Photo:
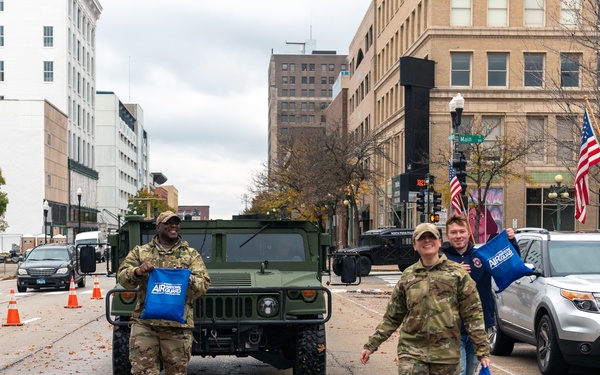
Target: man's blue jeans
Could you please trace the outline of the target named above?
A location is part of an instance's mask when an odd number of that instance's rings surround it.
[[[478,366],[480,362],[476,356],[474,347],[472,342],[467,334],[461,334],[461,367],[462,369],[460,375],[473,375],[476,373]]]

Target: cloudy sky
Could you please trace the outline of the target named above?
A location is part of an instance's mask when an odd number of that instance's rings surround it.
[[[335,50],[339,54],[347,54],[349,46],[371,0],[232,0],[218,1],[172,0],[165,2],[142,0],[100,0],[103,10],[97,25],[97,91],[113,91],[122,101],[140,104],[144,112],[144,125],[150,137],[150,172],[161,172],[168,177],[167,185],[174,185],[179,191],[179,205],[209,205],[211,219],[229,219],[245,208],[243,197],[248,191],[252,176],[262,170],[267,158],[267,73],[271,52],[284,53],[286,41],[303,42],[311,37],[317,41],[317,50]]]

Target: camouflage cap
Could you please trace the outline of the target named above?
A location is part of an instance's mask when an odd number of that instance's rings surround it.
[[[413,233],[413,241],[415,241],[419,239],[423,234],[428,232],[432,234],[438,239],[440,238],[440,234],[438,229],[434,224],[430,223],[420,223],[415,229]]]
[[[170,219],[174,217],[181,221],[180,217],[175,213],[171,211],[164,211],[166,212],[162,212],[157,218],[156,221],[156,225],[166,222]]]

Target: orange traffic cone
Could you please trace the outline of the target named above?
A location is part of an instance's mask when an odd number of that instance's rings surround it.
[[[68,304],[63,307],[68,308],[81,308],[82,306],[78,304],[77,296],[75,290],[75,286],[73,277],[70,282],[70,289],[68,299]]]
[[[2,326],[20,326],[24,324],[20,322],[20,320],[19,313],[16,304],[14,289],[10,289],[10,299],[8,309],[7,319],[6,323],[2,324]]]
[[[103,299],[103,295],[102,297],[101,292],[99,285],[99,282],[98,275],[95,275],[94,278],[94,285],[93,292],[91,298],[92,299]]]

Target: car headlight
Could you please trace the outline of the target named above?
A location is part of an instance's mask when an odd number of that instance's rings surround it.
[[[69,269],[66,267],[62,268],[59,268],[56,272],[56,274],[67,274],[69,273]]]
[[[598,313],[600,311],[598,307],[598,302],[596,298],[592,293],[571,291],[569,290],[561,289],[561,296],[571,301],[576,308],[581,311]]]
[[[279,307],[276,299],[272,297],[262,297],[258,302],[258,312],[261,316],[266,318],[270,318],[277,315]]]
[[[17,274],[20,275],[26,275],[28,274],[26,269],[20,269],[20,267],[17,271]]]

